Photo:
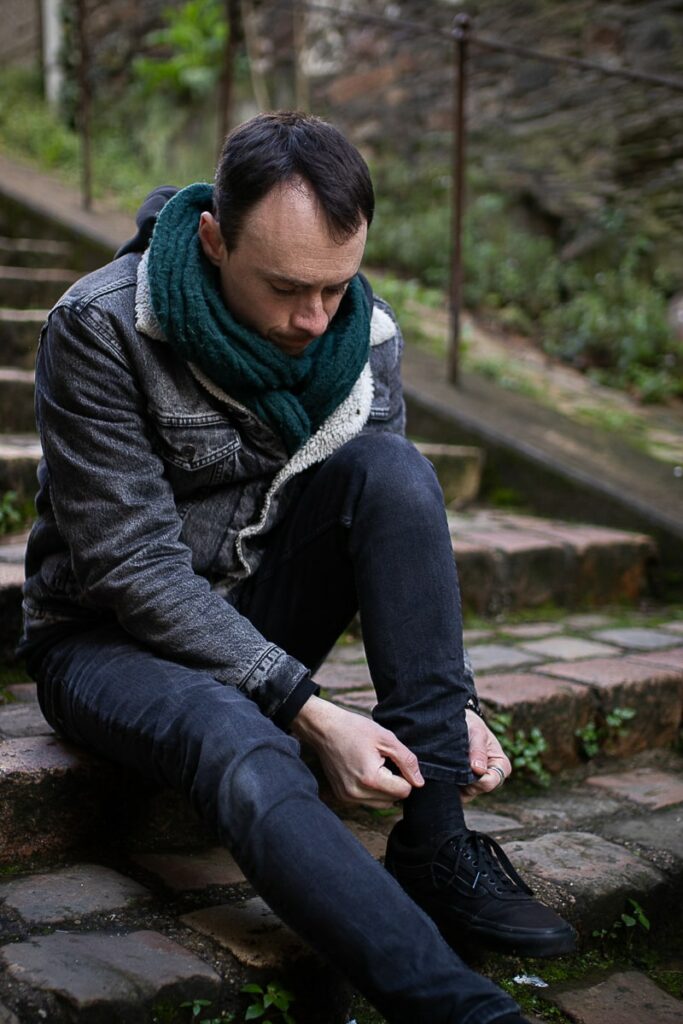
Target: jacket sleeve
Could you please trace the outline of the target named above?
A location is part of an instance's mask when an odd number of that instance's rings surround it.
[[[87,604],[112,610],[120,623],[130,634],[160,654],[210,673],[219,680],[239,687],[281,726],[285,727],[316,688],[306,667],[264,637],[192,570],[191,550],[181,541],[181,522],[163,464],[150,443],[144,398],[112,323],[92,305],[77,311],[61,306],[53,310],[39,349],[36,372],[36,408],[44,454],[49,473],[51,499],[57,525],[69,549],[74,575]]]
[[[375,297],[375,308],[385,314],[393,325],[394,331],[383,340],[372,345],[370,358],[373,375],[374,395],[369,419],[365,429],[387,431],[405,436],[406,414],[401,375],[401,361],[404,343],[400,327],[390,306],[381,299]]]

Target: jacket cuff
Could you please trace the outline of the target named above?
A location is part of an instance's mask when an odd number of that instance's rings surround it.
[[[272,720],[281,729],[287,731],[292,722],[303,706],[311,696],[318,696],[321,688],[308,676],[304,676],[296,685],[274,715]]]

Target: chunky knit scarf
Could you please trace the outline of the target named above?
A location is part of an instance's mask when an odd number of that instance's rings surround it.
[[[363,286],[357,278],[353,278],[327,331],[308,346],[301,355],[292,358],[274,344],[236,322],[221,297],[218,270],[205,258],[197,233],[200,213],[212,207],[213,190],[210,184],[196,183],[181,190],[163,206],[155,226],[148,256],[149,285],[153,308],[167,341],[182,358],[199,366],[211,381],[255,413],[281,437],[290,456],[300,448],[350,392],[369,356],[370,310]]]

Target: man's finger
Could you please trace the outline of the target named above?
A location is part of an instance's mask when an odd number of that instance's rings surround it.
[[[474,748],[470,748],[470,764],[473,771],[478,775],[484,774],[487,770],[489,759],[487,753],[484,749]]]
[[[416,755],[403,744],[395,736],[381,748],[381,753],[390,758],[397,767],[406,781],[412,786],[422,786],[424,781]]]
[[[386,766],[381,766],[378,770],[377,777],[379,790],[387,795],[392,801],[405,799],[409,796],[412,789],[411,783],[405,779],[392,773]]]

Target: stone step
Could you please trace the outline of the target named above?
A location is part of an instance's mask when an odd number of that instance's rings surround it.
[[[447,507],[453,509],[464,507],[477,499],[479,493],[484,465],[484,457],[482,449],[469,446],[420,442],[415,442],[417,448],[434,466],[442,488]]]
[[[238,993],[245,980],[267,982],[283,977],[296,996],[297,1024],[342,1024],[348,1020],[349,993],[254,894],[228,852],[209,841],[190,850],[156,843],[148,847],[108,843],[111,828],[84,854],[73,841],[58,854],[57,845],[37,851],[26,842],[25,823],[36,838],[41,822],[31,798],[44,794],[43,842],[57,826],[64,837],[98,827],[121,786],[114,777],[96,802],[87,792],[105,784],[106,769],[55,740],[43,739],[43,750],[10,740],[0,743],[2,798],[33,759],[33,775],[41,768],[42,776],[24,782],[23,816],[3,820],[1,834],[22,837],[0,883],[0,1003],[20,1021],[149,1021],[152,1006],[210,998],[213,1012],[246,1008]],[[636,905],[655,935],[677,921],[683,882],[683,757],[634,758],[617,773],[604,769],[570,777],[547,791],[533,796],[509,784],[492,796],[467,807],[468,826],[495,837],[537,895],[569,919],[578,930],[581,952],[597,947]],[[341,814],[348,826],[375,859],[383,856],[387,835],[397,818],[359,809]],[[551,988],[546,995],[552,1004],[570,1006],[565,987]],[[306,992],[313,972],[327,990],[308,1003]],[[649,1006],[677,1008],[662,997]],[[494,962],[485,960],[477,966],[487,972]],[[594,1024],[608,1018],[576,1018]],[[533,975],[544,969],[532,960]]]
[[[677,617],[655,624],[640,617],[631,625],[614,625],[604,616],[572,616],[562,622],[500,625],[495,632],[466,631],[466,642],[477,676],[477,688],[491,723],[514,764],[517,778],[541,786],[563,771],[608,778],[594,785],[619,789],[619,775],[628,759],[648,753],[666,762],[683,721],[683,610],[677,610]],[[8,702],[0,708],[0,866],[21,857],[47,859],[125,843],[128,850],[195,846],[206,841],[206,834],[193,813],[171,794],[143,789],[125,773],[58,740],[39,712],[33,683],[15,683],[0,691]],[[361,642],[339,643],[315,677],[328,700],[367,715],[376,702]],[[623,796],[663,806],[658,777],[652,776],[653,796],[634,797],[625,786]],[[68,809],[71,801],[89,810],[75,821]],[[683,778],[674,788],[683,802]]]
[[[647,589],[648,569],[655,556],[654,546],[647,536],[602,528],[558,523],[531,517],[481,511],[471,514],[449,514],[465,610],[485,615],[536,607],[550,603],[570,606],[600,606],[606,603],[632,602]],[[22,499],[32,499],[37,490],[36,473],[40,450],[37,438],[30,435],[0,436],[0,494],[10,489],[18,492]],[[10,650],[17,639],[12,632],[18,619],[18,611],[5,622],[0,621],[0,648]],[[5,608],[19,602],[19,589],[13,581],[2,598]],[[516,655],[517,660],[502,667],[509,668],[533,664],[533,658]]]
[[[465,641],[475,672],[478,693],[511,758],[527,758],[522,773],[537,781],[549,774],[607,759],[625,758],[646,749],[667,748],[677,741],[683,720],[683,610],[678,610],[676,616],[632,614],[574,614],[555,621],[492,624],[488,629],[465,630]],[[361,642],[337,646],[315,677],[327,695],[341,705],[368,714],[377,703]]]
[[[517,609],[538,607],[550,603],[568,607],[600,606],[607,603],[632,602],[647,591],[657,552],[652,540],[647,535],[504,512],[482,510],[474,513],[450,514],[449,521],[460,578],[464,609],[482,615],[496,615]]]
[[[19,238],[8,236],[0,236],[0,264],[18,267],[43,268],[57,268],[71,265],[70,261],[73,255],[73,247],[64,241],[32,238]]]
[[[30,268],[7,266],[0,266],[0,306],[11,308],[32,308],[43,309],[51,307],[80,275],[78,271],[50,268]]]
[[[3,365],[26,369],[32,369],[35,363],[36,351],[41,328],[48,315],[47,310],[33,309],[28,310],[0,308],[0,359]]]
[[[33,500],[38,489],[36,474],[38,464],[42,454],[38,435],[29,433],[0,434],[0,496],[8,491],[15,491],[21,501]]]
[[[34,395],[34,374],[32,370],[0,367],[0,433],[28,433],[35,430]]]

